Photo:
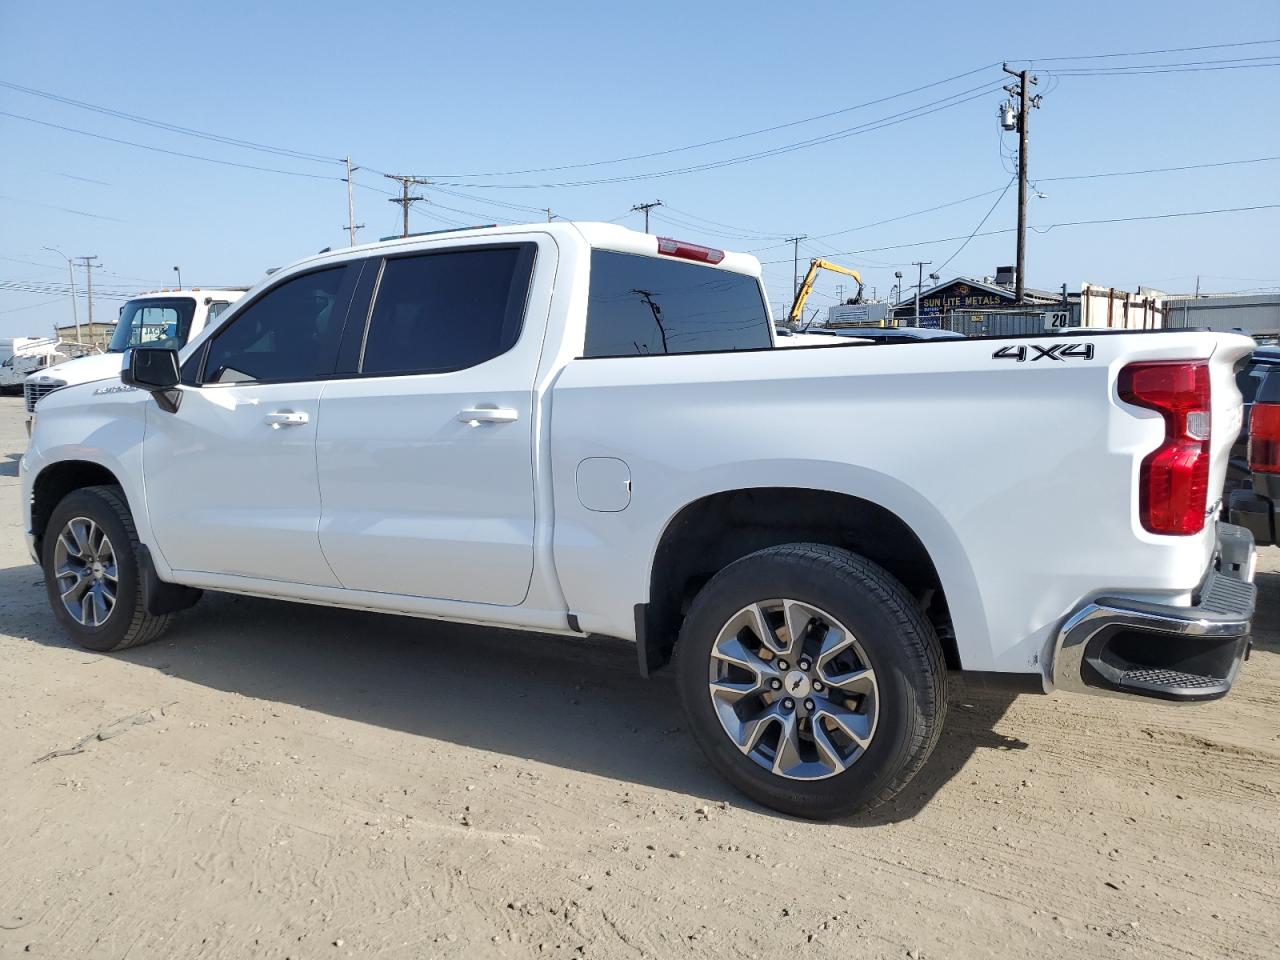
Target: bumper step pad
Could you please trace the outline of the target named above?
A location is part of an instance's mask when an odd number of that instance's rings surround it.
[[[1167,691],[1182,691],[1195,692],[1207,696],[1226,693],[1231,683],[1225,678],[1210,677],[1158,668],[1128,670],[1118,676],[1116,683],[1120,688],[1137,693],[1161,693]]]

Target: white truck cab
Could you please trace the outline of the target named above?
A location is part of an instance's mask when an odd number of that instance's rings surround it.
[[[44,367],[28,375],[22,383],[29,433],[36,405],[44,396],[65,387],[119,376],[125,354],[130,348],[142,344],[179,349],[242,297],[248,287],[215,289],[168,289],[149,292],[130,299],[121,307],[116,329],[106,353],[79,357]]]
[[[57,338],[47,337],[16,337],[0,339],[0,392],[21,392],[24,379],[34,371],[43,369],[64,359],[68,356],[60,350],[61,344]]]

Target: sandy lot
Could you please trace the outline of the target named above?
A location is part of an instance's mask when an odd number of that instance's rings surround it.
[[[825,826],[795,821],[749,805],[708,771],[683,729],[670,678],[638,679],[631,647],[495,632],[226,596],[208,596],[159,643],[110,657],[77,650],[58,634],[20,537],[17,459],[25,443],[18,399],[0,398],[0,942],[0,954],[86,958],[283,957],[776,957],[789,948],[828,957],[1276,957],[1280,920],[1280,550],[1264,550],[1255,652],[1228,700],[1191,709],[1061,695],[1010,700],[955,688],[947,732],[925,772],[898,802],[870,817]],[[81,752],[39,761],[88,737]]]

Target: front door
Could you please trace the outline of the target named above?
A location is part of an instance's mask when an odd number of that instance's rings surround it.
[[[168,565],[176,570],[229,574],[292,583],[338,586],[338,581],[324,560],[317,537],[321,503],[314,457],[321,391],[334,370],[340,338],[359,265],[345,265],[289,276],[263,293],[197,349],[193,382],[184,385],[176,413],[149,406],[143,454],[148,511],[158,548]]]
[[[546,318],[525,319],[535,262],[549,289],[555,248],[530,242],[460,247],[387,258],[382,265],[356,377],[328,383],[321,398],[317,456],[323,505],[320,530],[322,550],[344,587],[366,591],[503,605],[519,605],[527,595],[534,563],[533,388]]]

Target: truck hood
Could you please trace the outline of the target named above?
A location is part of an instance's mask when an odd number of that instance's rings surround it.
[[[108,353],[71,359],[47,368],[29,376],[26,380],[37,384],[60,381],[70,386],[119,376],[123,366],[124,354],[116,353]]]

